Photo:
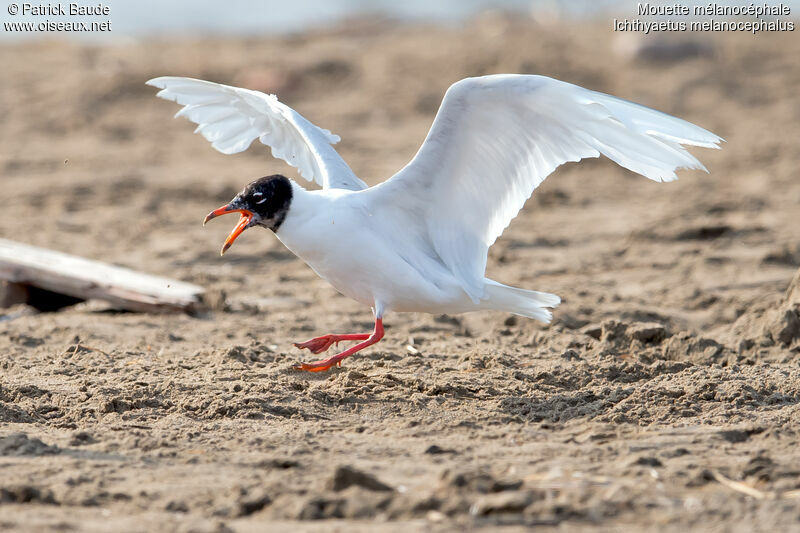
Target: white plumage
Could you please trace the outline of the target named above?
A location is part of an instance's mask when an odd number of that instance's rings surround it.
[[[561,301],[554,295],[505,286],[484,277],[489,246],[495,242],[539,184],[562,163],[603,155],[628,169],[658,182],[675,180],[677,168],[706,169],[683,145],[717,148],[721,138],[688,122],[624,100],[542,76],[494,75],[461,80],[449,87],[425,141],[413,159],[389,180],[367,189],[331,146],[340,138],[316,126],[269,94],[185,78],[163,77],[147,82],[162,89],[157,95],[186,106],[177,113],[199,124],[197,129],[223,154],[243,151],[256,139],[271,147],[273,155],[296,167],[302,176],[321,185],[322,191],[308,191],[293,183],[294,195],[284,224],[275,232],[282,242],[343,293],[372,307],[379,319],[386,310],[454,313],[480,309],[499,309],[549,322],[550,310]]]
[[[716,147],[720,137],[689,123],[639,105],[546,77],[518,75],[496,75],[458,81],[448,90],[428,136],[417,154],[406,167],[380,187],[390,194],[417,194],[429,202],[425,217],[434,248],[448,266],[463,282],[465,290],[475,300],[481,297],[488,249],[502,233],[538,185],[561,164],[603,154],[622,166],[656,181],[676,180],[675,170],[679,168],[704,168],[681,144]]]
[[[222,154],[234,154],[246,150],[255,139],[270,147],[273,157],[283,160],[297,169],[301,176],[326,188],[342,188],[357,190],[366,188],[366,184],[355,176],[331,145],[339,142],[340,138],[328,130],[317,127],[291,108],[279,102],[276,96],[250,90],[195,79],[178,77],[160,77],[148,81],[147,84],[162,89],[156,96],[174,101],[184,106],[174,117],[185,117],[198,125],[194,133],[200,133]]]

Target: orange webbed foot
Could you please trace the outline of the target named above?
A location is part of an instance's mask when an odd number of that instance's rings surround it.
[[[294,343],[294,346],[300,349],[309,349],[312,353],[317,354],[321,353],[327,350],[335,343],[339,342],[334,335],[325,335],[313,338],[307,341],[300,343]]]

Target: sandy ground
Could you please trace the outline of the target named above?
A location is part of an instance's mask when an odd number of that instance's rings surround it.
[[[371,20],[284,38],[128,42],[101,48],[55,41],[0,45],[0,147],[2,203],[0,235],[208,286],[214,310],[197,317],[119,313],[91,301],[54,313],[37,314],[19,306],[6,310],[0,326],[0,529],[6,531],[262,531],[268,523],[279,531],[437,531],[469,527],[626,530],[800,531],[800,317],[800,286],[787,292],[800,263],[799,41],[795,35],[710,35],[684,59],[659,52],[630,55],[608,24],[557,26],[487,14],[460,28],[395,25]],[[222,219],[202,229],[201,219],[253,178],[277,172],[296,175],[259,145],[234,158],[218,154],[143,83],[156,75],[186,75],[270,91],[320,125],[341,135],[340,152],[360,176],[375,184],[403,166],[421,143],[446,86],[462,77],[497,72],[542,73],[641,102],[698,123],[728,139],[722,151],[695,150],[712,172],[683,173],[678,183],[655,184],[600,160],[564,166],[541,187],[490,253],[488,275],[505,283],[558,293],[564,300],[550,326],[496,312],[461,316],[388,315],[386,340],[323,376],[298,373],[291,366],[309,357],[290,345],[318,334],[370,329],[370,311],[337,294],[265,230],[247,231],[223,259],[217,252],[233,221]]]

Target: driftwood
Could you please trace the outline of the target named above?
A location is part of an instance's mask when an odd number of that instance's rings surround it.
[[[31,291],[46,291],[82,300],[94,298],[104,300],[121,309],[149,312],[197,311],[202,305],[203,288],[197,285],[146,274],[96,261],[3,239],[0,239],[0,278],[12,285],[29,287]]]

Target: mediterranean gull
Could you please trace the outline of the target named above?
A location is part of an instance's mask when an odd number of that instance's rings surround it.
[[[325,371],[354,353],[378,342],[384,336],[383,317],[388,312],[459,313],[480,310],[499,310],[548,322],[561,299],[553,294],[511,287],[484,277],[488,251],[539,184],[560,165],[602,155],[632,171],[657,182],[676,180],[676,169],[707,169],[681,145],[716,148],[723,139],[691,123],[628,101],[543,76],[503,74],[463,79],[448,89],[424,143],[411,161],[391,178],[370,188],[358,178],[332,147],[340,137],[318,127],[270,94],[184,77],[158,77],[146,83],[161,89],[158,96],[185,106],[175,115],[189,118],[215,149],[227,155],[242,152],[257,138],[321,190],[307,190],[283,175],[265,176],[250,183],[227,204],[209,213],[204,223],[222,214],[240,213],[240,220],[221,248],[223,254],[243,231],[256,225],[271,229],[283,244],[341,293],[372,308],[376,325],[370,334],[329,334],[294,345],[317,354],[342,341],[361,341],[348,349],[329,358],[296,367],[304,371]]]

